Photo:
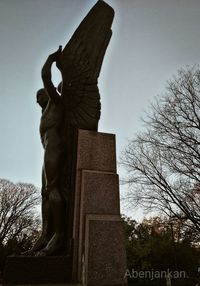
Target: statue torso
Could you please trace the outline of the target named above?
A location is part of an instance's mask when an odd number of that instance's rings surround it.
[[[47,105],[45,109],[42,114],[40,124],[40,134],[43,145],[44,147],[45,141],[46,141],[48,137],[52,135],[60,141],[63,117],[63,111],[62,104],[61,102],[56,104],[50,100],[49,100]]]

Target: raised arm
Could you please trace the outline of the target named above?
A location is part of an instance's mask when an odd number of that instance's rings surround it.
[[[51,69],[52,65],[54,62],[58,63],[59,61],[62,50],[62,48],[60,45],[59,48],[55,53],[49,55],[42,69],[41,74],[44,86],[45,89],[49,98],[56,103],[59,101],[60,101],[60,97],[54,86],[52,82],[51,76]]]

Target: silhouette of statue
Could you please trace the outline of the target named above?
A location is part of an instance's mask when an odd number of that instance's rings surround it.
[[[70,242],[72,235],[75,171],[77,139],[77,129],[83,129],[97,131],[101,108],[100,101],[100,97],[97,82],[106,49],[112,35],[111,26],[114,15],[113,9],[103,1],[99,0],[84,19],[79,26],[68,43],[62,51],[61,47],[54,53],[49,56],[42,69],[42,77],[44,88],[37,91],[37,101],[42,109],[42,113],[40,127],[41,140],[44,148],[44,161],[42,179],[42,232],[41,236],[34,246],[27,254],[35,254],[41,256],[59,254],[65,254],[70,252]],[[51,80],[51,66],[55,62],[62,75],[62,83],[58,86],[59,91],[55,88]]]

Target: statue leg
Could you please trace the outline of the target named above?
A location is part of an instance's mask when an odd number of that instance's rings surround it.
[[[48,205],[49,211],[52,216],[52,220],[50,221],[50,225],[47,227],[53,227],[53,235],[46,246],[38,255],[50,255],[58,253],[63,250],[65,237],[64,233],[65,233],[64,225],[65,217],[65,204],[63,199],[59,191],[59,180],[60,161],[62,153],[58,148],[52,148],[48,147],[45,151],[44,162],[44,170],[46,181],[46,188],[45,192],[47,193],[48,197]]]
[[[46,182],[44,168],[42,170],[42,187],[41,191],[42,199],[42,231],[41,235],[34,245],[30,250],[23,253],[25,255],[33,255],[38,251],[39,251],[45,247],[48,243],[54,234],[52,226],[52,216],[50,210],[49,196],[46,190]]]
[[[42,235],[44,238],[45,245],[50,240],[53,234],[52,217],[51,211],[50,208],[49,194],[48,194],[46,186],[46,180],[44,168],[43,166],[42,175]]]

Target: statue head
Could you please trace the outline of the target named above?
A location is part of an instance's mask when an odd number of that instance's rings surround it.
[[[36,95],[37,101],[37,102],[41,107],[42,108],[44,109],[47,105],[49,98],[48,100],[48,96],[44,88],[38,90]]]

